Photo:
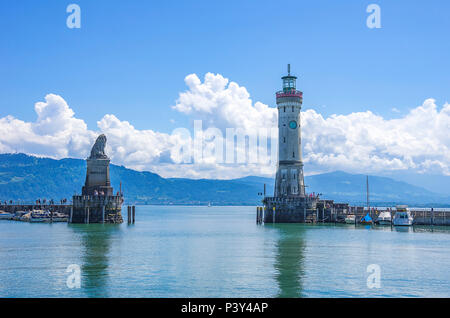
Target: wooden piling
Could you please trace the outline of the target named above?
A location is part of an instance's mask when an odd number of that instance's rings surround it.
[[[276,210],[274,206],[273,208],[273,222],[275,225],[275,220],[276,220],[275,216]]]
[[[263,220],[263,207],[257,207],[257,224],[262,224]]]
[[[135,221],[135,206],[132,206],[132,222],[134,225]]]
[[[257,207],[257,223],[260,224],[260,207]]]
[[[264,208],[265,207],[261,207],[260,210],[260,224],[264,223],[263,222]]]
[[[391,222],[390,221],[391,228],[392,230],[393,224],[393,215],[392,210],[390,210],[390,214]]]
[[[267,208],[265,205],[263,209],[262,222],[265,222],[265,215],[267,212]]]
[[[127,206],[127,223],[130,224],[131,222],[131,207],[129,206]]]
[[[434,226],[434,208],[431,208],[431,225]]]
[[[259,214],[259,224],[262,224],[263,218],[263,207],[260,207]]]
[[[263,207],[257,207],[257,224],[262,224],[262,217],[263,211]]]

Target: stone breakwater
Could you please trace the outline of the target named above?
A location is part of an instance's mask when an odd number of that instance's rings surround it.
[[[266,197],[264,200],[265,205],[262,209],[262,215],[260,211],[257,219],[263,219],[265,223],[345,223],[345,218],[349,215],[355,215],[357,224],[368,212],[374,221],[382,211],[388,211],[387,207],[379,207],[371,208],[370,211],[366,208],[361,206],[352,206],[342,203],[336,203],[331,200],[317,200],[314,205],[306,204],[295,199]],[[450,209],[440,208],[410,208],[411,214],[414,219],[413,225],[425,225],[450,226]],[[391,207],[390,210],[393,217],[395,212]]]

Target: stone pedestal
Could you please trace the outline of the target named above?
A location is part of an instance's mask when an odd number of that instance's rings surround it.
[[[87,159],[87,169],[85,185],[82,189],[82,195],[94,195],[96,190],[98,195],[103,192],[104,194],[109,196],[113,195],[113,190],[110,184],[109,166],[110,160],[108,159]]]
[[[288,198],[270,197],[265,197],[263,201],[265,210],[264,215],[264,223],[306,223],[311,217],[316,215],[316,211],[318,201],[316,198],[304,197],[292,197]]]
[[[122,195],[110,196],[96,196],[82,195],[80,196],[73,196],[73,206],[70,217],[70,223],[122,223],[123,221],[121,213],[121,208],[123,201]]]

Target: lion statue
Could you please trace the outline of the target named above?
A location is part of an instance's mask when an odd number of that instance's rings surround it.
[[[108,159],[107,155],[105,153],[105,148],[107,139],[105,135],[103,134],[101,134],[96,140],[95,144],[94,145],[91,150],[91,153],[89,159]]]

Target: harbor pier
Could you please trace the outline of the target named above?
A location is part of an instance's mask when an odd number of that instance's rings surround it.
[[[14,213],[20,211],[25,211],[43,210],[51,212],[55,212],[63,214],[69,217],[71,209],[71,204],[34,204],[20,203],[14,204],[0,204],[0,210],[9,213]]]
[[[331,200],[316,200],[314,209],[312,205],[308,208],[307,204],[298,206],[297,200],[290,200],[286,198],[265,198],[263,201],[264,205],[262,218],[265,223],[345,223],[345,220],[348,215],[355,215],[355,224],[360,224],[363,217],[367,214],[375,221],[380,213],[386,211],[390,211],[393,218],[395,214],[395,209],[386,207],[374,207],[369,210],[365,207],[361,206],[352,206],[346,203],[336,203]],[[413,225],[440,226],[450,226],[450,209],[438,208],[410,208],[411,214],[414,219]],[[260,217],[257,211],[257,218],[261,218]]]

